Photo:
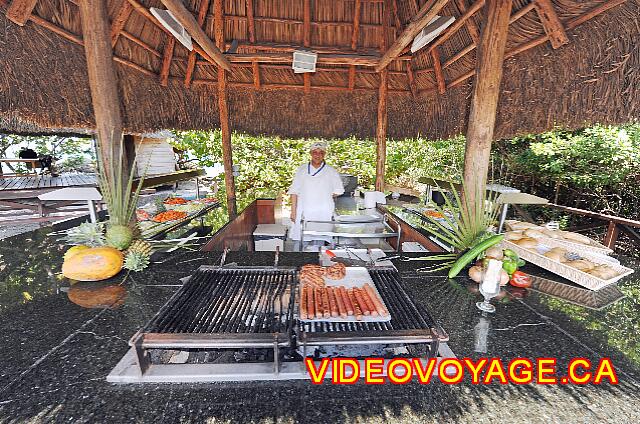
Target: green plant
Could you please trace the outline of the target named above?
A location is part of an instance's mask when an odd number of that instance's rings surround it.
[[[104,223],[95,223],[85,222],[76,227],[71,228],[66,232],[65,239],[66,244],[73,245],[82,245],[92,247],[104,246],[106,242],[104,234]]]
[[[141,177],[134,191],[133,187],[136,159],[134,162],[128,175],[124,174],[122,158],[115,155],[100,168],[100,188],[109,213],[109,219],[106,234],[106,243],[120,250],[126,249],[134,238],[134,223],[133,219],[144,177]],[[112,140],[115,152],[122,152],[124,147],[122,136],[117,140]]]

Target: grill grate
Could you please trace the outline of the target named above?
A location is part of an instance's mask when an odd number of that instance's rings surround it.
[[[142,329],[140,333],[171,334],[213,334],[243,334],[288,333],[293,322],[294,286],[296,279],[296,272],[292,269],[232,269],[202,267],[185,283],[149,323]]]

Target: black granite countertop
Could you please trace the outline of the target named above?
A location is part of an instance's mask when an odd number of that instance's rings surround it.
[[[306,381],[244,383],[114,385],[104,379],[128,349],[128,340],[176,290],[181,279],[202,264],[218,264],[220,253],[178,251],[160,258],[143,273],[122,274],[96,287],[111,285],[125,289],[127,295],[122,305],[109,309],[87,309],[68,300],[68,282],[58,276],[64,248],[50,233],[58,229],[47,228],[0,241],[0,341],[4,360],[0,364],[0,422],[206,422],[213,421],[250,422],[444,422],[638,422],[640,414],[637,410],[640,385],[640,283],[637,275],[624,279],[618,286],[627,297],[598,311],[532,290],[512,290],[494,301],[498,312],[486,318],[474,306],[481,299],[476,286],[463,276],[450,281],[442,275],[416,275],[420,262],[395,262],[413,299],[425,305],[450,335],[449,345],[458,357],[500,357],[505,363],[516,357],[557,357],[560,368],[573,357],[612,358],[621,383],[615,386],[609,384],[580,386],[504,385],[475,386],[467,382],[452,386],[436,383],[428,385],[334,386],[314,386]],[[230,252],[226,260],[241,265],[273,264],[273,252]],[[280,265],[299,265],[318,260],[314,253],[285,253],[280,256]],[[486,330],[486,344],[479,337],[483,325]],[[622,257],[624,263],[637,269],[638,264]],[[528,272],[550,277],[532,266]]]

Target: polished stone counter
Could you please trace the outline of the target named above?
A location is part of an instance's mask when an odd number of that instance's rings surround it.
[[[516,357],[557,357],[560,370],[572,357],[611,358],[621,382],[617,387],[609,384],[580,386],[503,385],[473,386],[468,382],[452,386],[436,383],[428,385],[334,386],[314,386],[306,381],[248,383],[115,385],[106,382],[104,378],[126,352],[128,339],[151,318],[180,285],[179,279],[192,273],[198,266],[219,264],[220,253],[179,251],[157,258],[146,272],[122,274],[98,286],[111,285],[123,287],[127,294],[123,304],[113,308],[87,309],[69,301],[69,282],[58,276],[64,248],[51,233],[61,228],[46,229],[0,241],[0,341],[4,360],[0,364],[0,422],[203,422],[224,421],[239,422],[266,421],[289,422],[444,422],[638,422],[640,414],[637,410],[640,372],[640,284],[636,275],[625,279],[618,286],[627,297],[598,311],[532,290],[511,290],[494,301],[498,312],[485,318],[474,305],[481,298],[475,285],[463,276],[450,281],[441,274],[419,275],[414,272],[421,262],[395,262],[413,299],[426,306],[450,336],[449,346],[458,357],[500,356],[505,363]],[[226,261],[244,265],[273,264],[273,252],[230,252]],[[300,265],[318,260],[315,253],[285,253],[280,256],[280,265]],[[533,266],[527,271],[550,277]],[[637,269],[639,264],[623,259],[624,263]]]

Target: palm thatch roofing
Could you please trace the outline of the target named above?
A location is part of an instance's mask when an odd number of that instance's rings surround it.
[[[289,136],[370,137],[375,134],[378,90],[381,78],[374,66],[427,0],[184,0],[209,37],[215,40],[216,20],[223,22],[225,43],[238,40],[237,52],[227,54],[234,66],[228,77],[231,128],[243,132]],[[594,122],[624,123],[640,118],[640,0],[513,0],[496,132],[496,138],[541,131],[559,125],[573,129]],[[71,129],[90,130],[94,125],[77,0],[38,0],[25,26],[16,25],[4,16],[10,1],[0,0],[0,130],[14,132]],[[149,7],[164,8],[160,0],[107,0],[126,132],[139,133],[165,128],[206,129],[218,127],[217,67],[196,53],[191,53],[160,27],[149,12]],[[465,131],[476,60],[475,48],[483,23],[483,0],[449,0],[439,14],[456,17],[464,23],[452,26],[430,45],[413,54],[406,50],[388,66],[388,137],[426,136],[445,137]],[[291,51],[304,47],[319,53],[318,70],[312,74],[295,74],[291,68]],[[551,4],[556,20],[542,13],[540,3]]]

